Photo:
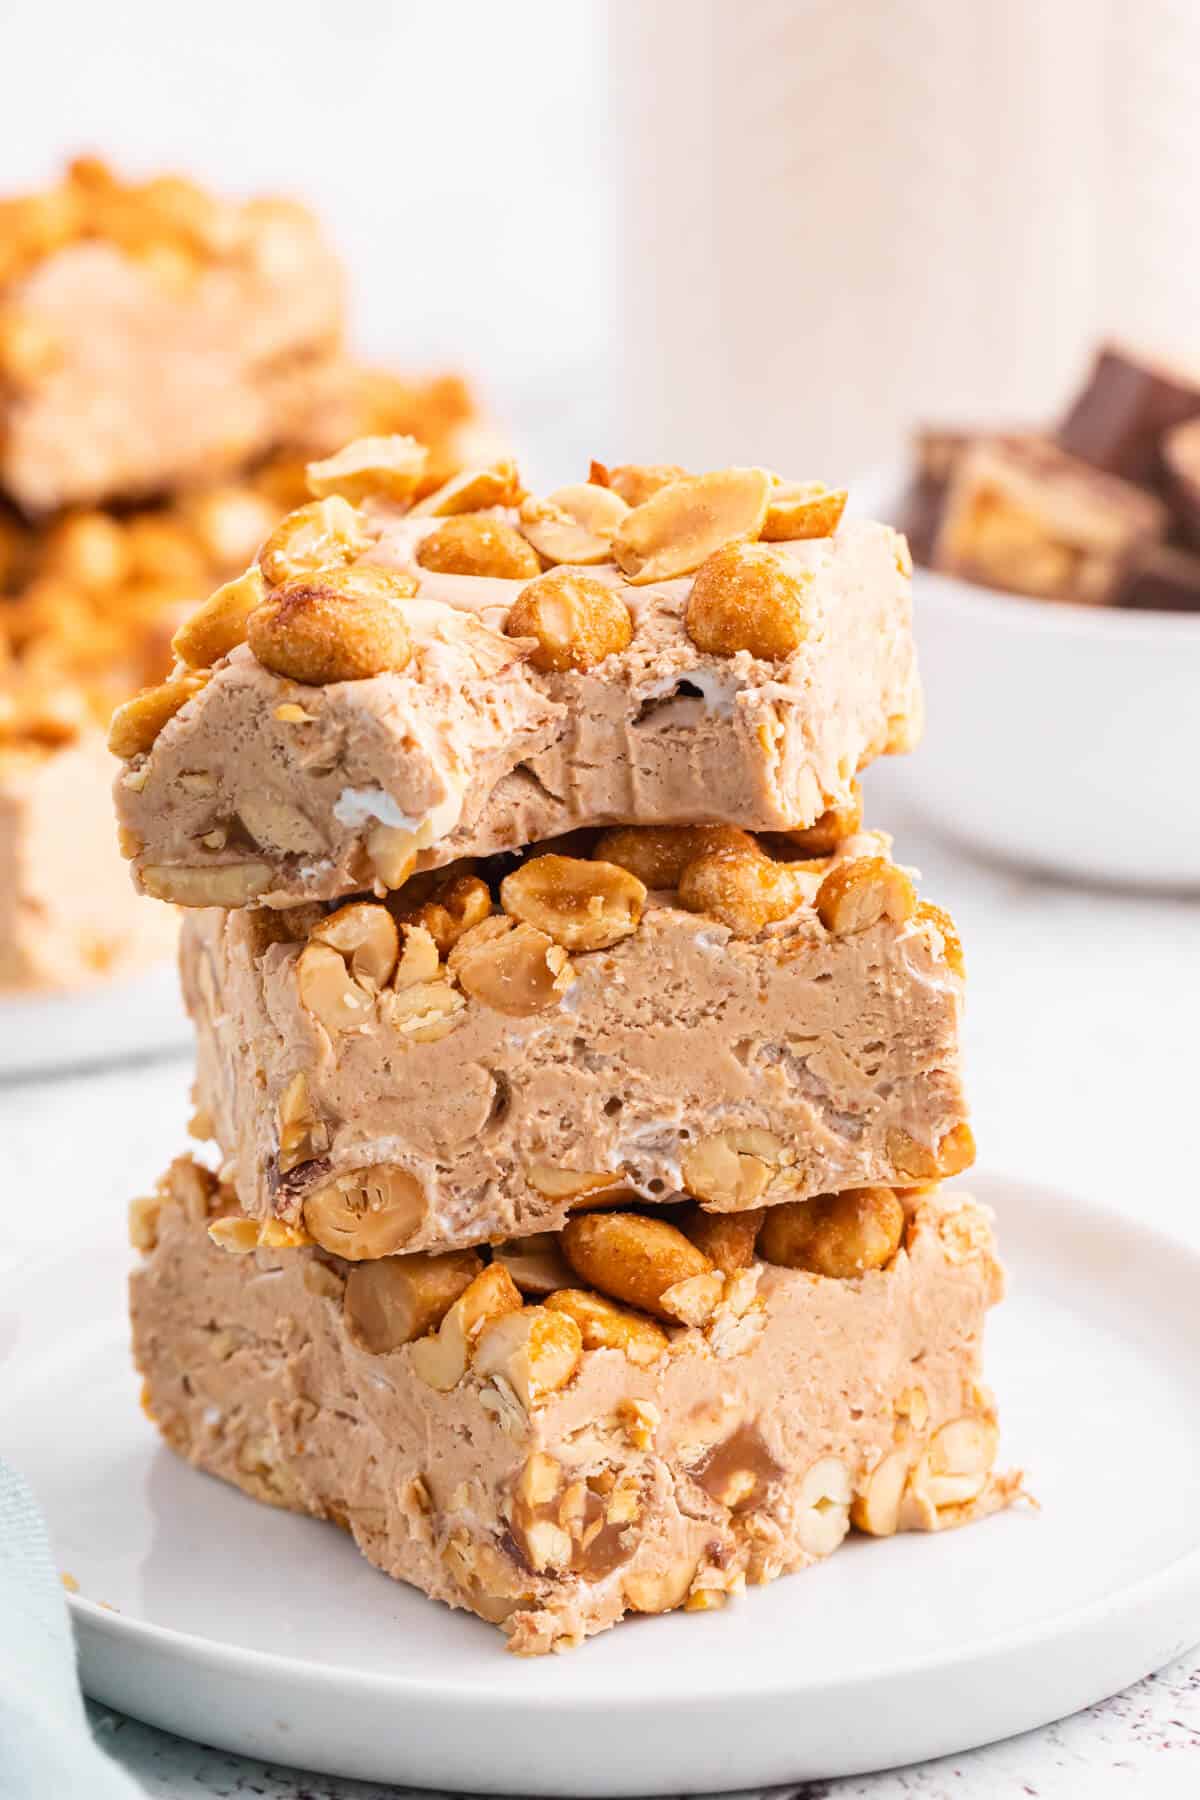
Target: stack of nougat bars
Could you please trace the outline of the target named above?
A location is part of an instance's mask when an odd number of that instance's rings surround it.
[[[959,1067],[964,962],[953,923],[862,821],[857,773],[877,755],[909,749],[921,728],[906,542],[888,526],[844,518],[845,493],[742,466],[695,475],[675,466],[604,466],[540,499],[504,459],[423,492],[424,450],[396,435],[360,440],[308,468],[311,501],[282,520],[246,573],[217,591],[175,634],[175,672],[119,709],[111,727],[122,846],[142,892],[185,909],[181,974],[198,1045],[193,1136],[213,1143],[207,1162],[183,1155],[132,1212],[134,1345],[147,1411],[177,1453],[262,1501],[336,1522],[381,1570],[498,1626],[517,1653],[560,1650],[635,1613],[706,1610],[831,1554],[849,1534],[943,1530],[1006,1507],[1021,1478],[996,1472],[997,1420],[980,1364],[984,1316],[1003,1290],[988,1213],[950,1182],[974,1157]]]
[[[218,583],[239,572],[280,517],[305,497],[304,465],[357,434],[414,431],[432,450],[425,478],[431,488],[458,467],[472,421],[470,396],[455,377],[411,380],[357,364],[347,349],[342,267],[309,212],[288,200],[226,200],[177,175],[130,181],[88,156],[44,190],[0,199],[0,999],[17,990],[66,989],[137,972],[174,951],[174,923],[168,911],[137,906],[113,843],[108,798],[112,769],[103,734],[114,704],[140,682],[160,681],[171,666],[170,639],[181,621]]]

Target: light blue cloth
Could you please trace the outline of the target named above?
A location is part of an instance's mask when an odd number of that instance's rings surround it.
[[[28,1484],[12,1469],[0,1461],[0,1800],[144,1800],[140,1788],[96,1747],[88,1727],[76,1675],[74,1647],[64,1595],[43,1519]]]

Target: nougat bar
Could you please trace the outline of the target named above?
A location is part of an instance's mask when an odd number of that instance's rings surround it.
[[[1140,548],[1165,535],[1167,511],[1159,499],[1128,482],[1095,469],[1041,439],[980,440],[955,459],[930,559],[933,567],[991,587],[1085,604],[1115,604],[1129,565]]]
[[[676,470],[593,469],[593,478],[539,500],[525,494],[511,462],[468,473],[411,507],[412,446],[373,439],[312,467],[319,499],[283,522],[244,581],[220,591],[175,640],[181,663],[172,681],[129,702],[114,719],[113,747],[127,762],[115,792],[137,882],[145,892],[186,905],[288,904],[398,887],[414,871],[604,823],[727,822],[764,830],[804,827],[848,801],[856,770],[876,754],[908,747],[919,733],[921,704],[912,645],[908,548],[888,526],[840,519],[844,496],[741,468],[691,478]]]
[[[282,200],[227,201],[173,175],[130,184],[94,158],[79,159],[56,187],[0,204],[0,489],[30,516],[76,505],[161,494],[181,485],[222,478],[282,442],[296,440],[308,415],[336,400],[344,377],[333,365],[342,329],[342,278],[337,260],[305,209]]]
[[[880,834],[854,833],[816,857],[810,844],[762,839],[731,828],[618,828],[568,848],[418,877],[395,895],[333,907],[189,911],[181,947],[185,998],[198,1036],[197,1131],[215,1138],[244,1205],[271,1241],[319,1243],[353,1260],[543,1231],[623,1191],[653,1205],[685,1193],[712,1211],[738,1211],[867,1184],[902,1185],[960,1172],[974,1155],[959,1064],[964,963],[951,919],[922,901]]]
[[[1020,1476],[995,1472],[997,1416],[980,1367],[984,1316],[1003,1291],[987,1213],[964,1196],[933,1188],[902,1205],[889,1193],[852,1196],[790,1235],[807,1206],[777,1209],[776,1227],[701,1249],[679,1225],[630,1212],[575,1220],[537,1267],[463,1252],[354,1265],[317,1249],[261,1248],[237,1256],[218,1246],[240,1225],[236,1197],[205,1170],[181,1158],[157,1194],[133,1206],[132,1233],[144,1256],[131,1282],[134,1354],[144,1380],[143,1405],[175,1452],[258,1500],[338,1523],[382,1571],[502,1628],[511,1650],[530,1655],[568,1647],[634,1613],[718,1610],[745,1588],[809,1566],[836,1550],[853,1528],[877,1536],[962,1525],[1007,1505],[1020,1493]]]
[[[105,977],[134,973],[172,956],[177,933],[174,913],[165,907],[147,908],[130,889],[123,865],[113,849],[108,799],[111,783],[111,759],[100,730],[85,725],[64,745],[31,742],[4,746],[0,714],[0,990],[71,989]]]

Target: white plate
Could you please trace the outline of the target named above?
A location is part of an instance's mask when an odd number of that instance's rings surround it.
[[[981,1178],[974,1190],[997,1207],[1013,1291],[991,1328],[990,1374],[1000,1396],[1006,1458],[1025,1464],[1044,1511],[1017,1511],[947,1536],[853,1541],[821,1567],[753,1592],[726,1613],[633,1620],[569,1655],[528,1662],[507,1656],[494,1630],[429,1602],[370,1569],[339,1530],[264,1509],[174,1460],[138,1410],[121,1309],[120,1275],[128,1256],[112,1242],[11,1274],[0,1291],[10,1333],[0,1409],[0,1445],[34,1482],[49,1513],[60,1563],[81,1585],[73,1604],[84,1687],[96,1699],[207,1744],[328,1772],[442,1789],[606,1796],[723,1789],[849,1773],[953,1752],[1057,1718],[1134,1682],[1200,1637],[1200,1256],[1079,1202],[1017,1184]]]
[[[73,992],[7,995],[0,993],[0,1078],[51,1073],[184,1047],[192,1040],[180,993],[178,971],[173,957],[135,976],[123,977]]]

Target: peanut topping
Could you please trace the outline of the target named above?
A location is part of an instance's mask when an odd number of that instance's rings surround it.
[[[299,508],[286,516],[262,546],[259,561],[265,579],[272,585],[305,578],[354,561],[370,547],[371,539],[361,515],[342,497],[334,495]]]
[[[549,1295],[545,1303],[551,1310],[568,1314],[576,1323],[581,1333],[583,1347],[588,1350],[619,1349],[631,1363],[644,1366],[656,1361],[668,1348],[670,1342],[660,1327],[644,1316],[617,1306],[596,1293],[564,1286]]]
[[[421,541],[417,548],[416,559],[421,566],[434,572],[512,579],[528,579],[541,573],[541,563],[534,549],[513,526],[486,513],[467,513],[447,520]]]
[[[613,550],[617,563],[633,585],[641,585],[689,574],[720,548],[735,541],[758,538],[766,515],[771,480],[763,470],[734,468],[678,480],[661,488],[629,513],[613,537]]]
[[[892,1128],[887,1135],[888,1156],[898,1172],[917,1181],[931,1181],[948,1178],[961,1172],[975,1161],[975,1143],[970,1126],[964,1122],[949,1130],[935,1147],[920,1144],[901,1128]]]
[[[229,909],[244,906],[271,887],[273,876],[271,865],[263,861],[251,860],[204,869],[161,865],[144,865],[140,872],[141,885],[148,894],[161,900],[185,906],[208,906]]]
[[[108,746],[114,755],[127,759],[149,752],[163,727],[203,688],[209,678],[208,671],[179,671],[161,684],[143,690],[115,710],[109,729]]]
[[[259,1227],[253,1219],[233,1216],[222,1216],[213,1221],[208,1228],[208,1235],[214,1244],[228,1253],[239,1255],[251,1254],[259,1244]]]
[[[646,896],[644,885],[620,866],[609,863],[550,854],[533,857],[503,880],[499,894],[505,912],[541,930],[569,951],[590,951],[608,947],[633,933],[640,920]]]
[[[534,1164],[526,1171],[529,1185],[546,1197],[558,1199],[575,1199],[580,1196],[614,1187],[620,1179],[615,1173],[604,1171],[577,1171],[552,1165]]]
[[[673,1315],[663,1304],[663,1295],[678,1283],[713,1270],[710,1261],[681,1231],[664,1221],[633,1213],[591,1213],[568,1221],[562,1233],[563,1254],[579,1276],[603,1293],[658,1316],[673,1319]]]
[[[510,919],[490,919],[466,934],[451,954],[449,965],[463,991],[499,1012],[519,1016],[557,1006],[576,975],[564,949],[545,933],[526,923],[514,925]],[[495,923],[503,929],[477,936]]]
[[[473,875],[458,873],[440,882],[427,900],[410,908],[399,907],[396,911],[397,918],[422,927],[428,932],[441,955],[448,955],[466,934],[490,915],[492,903],[490,891],[485,882]]]
[[[537,578],[521,591],[504,627],[508,637],[533,637],[538,645],[530,654],[530,662],[542,671],[588,670],[629,646],[634,632],[628,607],[618,594],[597,580],[556,569]]]
[[[888,1454],[864,1480],[851,1505],[850,1514],[852,1522],[856,1528],[870,1535],[892,1536],[898,1529],[901,1502],[909,1472],[909,1454],[901,1448]]]
[[[545,1297],[568,1285],[570,1280],[570,1271],[561,1254],[557,1232],[541,1232],[492,1246],[492,1258],[503,1265],[523,1294]]]
[[[756,1238],[764,1217],[764,1209],[756,1208],[727,1213],[711,1213],[694,1206],[681,1223],[681,1229],[718,1270],[729,1276],[748,1267],[754,1259]],[[755,1160],[737,1157],[739,1165],[745,1160]]]
[[[486,468],[462,471],[423,499],[412,510],[412,516],[431,516],[444,517],[471,514],[493,507],[518,506],[524,495],[517,466],[512,459],[503,459]]]
[[[249,618],[265,597],[266,589],[260,569],[256,565],[236,579],[218,588],[176,632],[171,641],[172,651],[179,660],[195,669],[209,667],[245,640]]]
[[[381,1014],[389,1027],[411,1042],[433,1042],[445,1036],[459,1023],[465,1008],[465,997],[445,978],[428,982],[410,985],[397,992],[385,992],[381,997]]]
[[[853,1493],[851,1478],[846,1466],[839,1458],[828,1456],[820,1459],[811,1466],[800,1483],[796,1498],[796,1516],[797,1534],[803,1548],[811,1555],[821,1557],[831,1554],[847,1535],[850,1523],[850,1509]]]
[[[478,1338],[473,1359],[474,1366],[481,1376],[503,1376],[526,1411],[530,1412],[569,1381],[577,1369],[582,1353],[581,1329],[571,1316],[539,1306],[524,1306],[520,1311],[511,1311],[487,1325]]]
[[[741,1211],[752,1207],[764,1195],[781,1168],[795,1160],[778,1136],[758,1127],[731,1128],[702,1138],[688,1147],[681,1160],[681,1174],[686,1191],[722,1211]]]
[[[351,976],[343,956],[331,944],[316,940],[308,943],[299,956],[296,966],[296,982],[301,1003],[333,1039],[344,1032],[358,1029],[368,1024],[372,1015],[372,996]]]
[[[375,877],[376,892],[402,889],[415,867],[418,849],[416,832],[405,827],[376,822],[368,832],[365,847],[369,864]]]
[[[593,847],[593,857],[624,867],[642,882],[647,889],[677,889],[685,868],[702,856],[720,851],[735,851],[751,856],[759,854],[755,838],[738,827],[723,825],[619,827],[603,832]]]
[[[816,912],[833,936],[849,935],[869,929],[885,918],[900,925],[912,917],[916,907],[916,896],[911,879],[904,871],[884,858],[876,856],[852,859],[837,866],[825,877],[816,896]]]
[[[843,515],[848,496],[846,490],[829,490],[820,482],[800,483],[779,482],[772,488],[768,508],[761,535],[766,542],[827,537],[835,533]]]
[[[277,674],[312,686],[365,678],[406,667],[411,657],[411,644],[403,609],[397,602],[415,593],[417,583],[410,574],[380,569],[327,570],[320,577],[294,581],[274,591],[248,618],[247,639],[260,664]]]
[[[439,974],[439,958],[438,947],[430,932],[421,924],[402,922],[399,928],[401,947],[393,978],[393,985],[398,991],[435,981]]]
[[[960,939],[953,919],[945,910],[927,901],[920,901],[916,908],[915,916],[918,921],[931,923],[942,937],[944,960],[953,973],[962,978],[966,976],[965,960]]]
[[[522,1308],[522,1297],[505,1270],[499,1264],[491,1264],[475,1277],[446,1313],[435,1334],[417,1339],[411,1352],[414,1371],[431,1386],[440,1391],[449,1391],[461,1380],[471,1359],[477,1340],[491,1321]]]
[[[304,1224],[314,1240],[326,1250],[351,1262],[395,1255],[413,1235],[425,1217],[426,1201],[420,1182],[406,1170],[381,1164],[340,1174],[328,1185],[308,1197],[303,1208]]]
[[[329,458],[307,464],[306,480],[309,491],[318,498],[338,495],[356,505],[371,496],[397,504],[410,500],[418,489],[428,460],[428,450],[413,437],[398,435],[373,436],[356,439]]]
[[[385,986],[395,970],[399,951],[399,936],[395,922],[386,908],[380,905],[361,902],[343,906],[310,931],[310,940],[330,945],[345,958],[356,981],[372,983],[377,989]]]
[[[790,846],[813,858],[825,857],[835,853],[840,843],[860,830],[863,816],[861,785],[854,780],[851,785],[851,798],[846,804],[829,808],[808,828],[790,830],[783,834]]]
[[[998,1445],[998,1432],[994,1420],[968,1415],[945,1423],[933,1436],[913,1475],[913,1484],[936,1509],[966,1505],[980,1496],[994,1462]]]
[[[661,489],[689,477],[689,471],[678,465],[619,465],[607,471],[601,464],[592,464],[591,484],[605,486],[617,495],[630,507],[639,507]]]
[[[809,571],[790,565],[767,545],[737,542],[726,546],[707,558],[695,576],[685,615],[688,634],[701,651],[728,656],[743,650],[763,661],[776,661],[788,658],[808,636],[808,593],[813,581]]]
[[[696,1572],[696,1558],[685,1557],[665,1571],[658,1573],[647,1571],[631,1572],[625,1575],[623,1582],[623,1594],[626,1605],[630,1610],[643,1614],[659,1614],[683,1605]]]
[[[886,1266],[898,1250],[904,1230],[904,1207],[891,1189],[878,1187],[851,1190],[769,1208],[758,1237],[759,1255],[772,1263],[836,1279],[849,1279]]]
[[[520,519],[523,533],[547,562],[554,564],[588,565],[608,561],[612,555],[612,536],[630,509],[625,501],[606,487],[585,483],[560,488],[545,500],[527,498],[521,506]]]
[[[678,886],[679,902],[689,910],[708,914],[727,926],[737,938],[751,938],[770,924],[789,917],[804,901],[805,891],[791,868],[773,861],[755,847],[749,853],[738,846],[705,854],[686,866]]]
[[[417,1253],[406,1256],[391,1256],[356,1264],[348,1273],[343,1298],[343,1314],[349,1335],[360,1347],[377,1354],[390,1352],[439,1327],[446,1313],[484,1267],[477,1254],[468,1250],[436,1255]]]

